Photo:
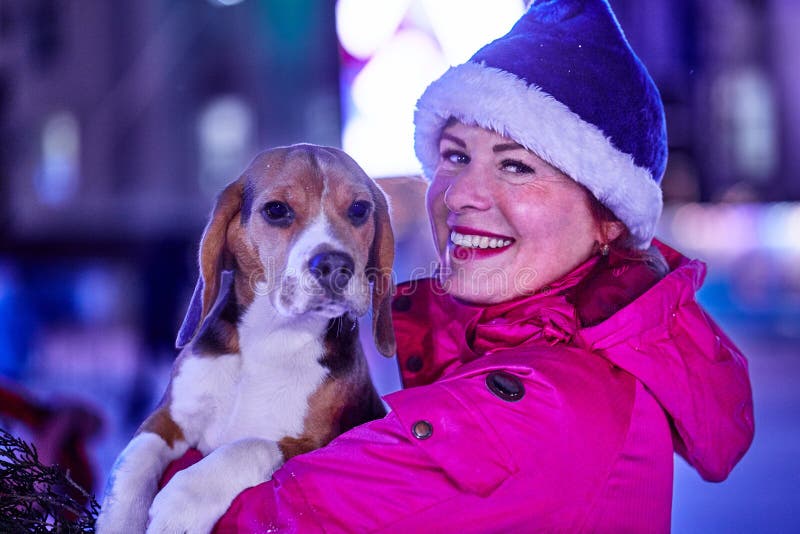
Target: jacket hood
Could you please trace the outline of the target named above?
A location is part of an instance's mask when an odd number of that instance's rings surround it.
[[[405,312],[413,305],[412,313],[395,313],[395,320],[398,342],[398,359],[406,387],[430,383],[483,354],[542,343],[555,347],[565,343],[589,350],[636,377],[653,395],[670,418],[673,430],[673,446],[706,480],[719,481],[725,478],[749,447],[754,431],[752,397],[745,358],[696,301],[695,294],[704,281],[706,269],[702,262],[688,259],[665,245],[654,242],[668,263],[669,272],[658,282],[605,320],[590,327],[579,328],[576,310],[554,289],[574,287],[589,267],[585,265],[548,287],[547,295],[536,295],[519,301],[486,308],[459,303],[447,295],[431,280],[419,280],[400,285],[394,303],[395,311]]]
[[[747,361],[739,350],[695,300],[695,295],[703,283],[706,272],[705,264],[697,260],[690,260],[663,244],[656,242],[671,270],[658,284],[602,323],[579,331],[579,342],[589,350],[599,354],[636,377],[649,389],[669,416],[673,425],[674,448],[708,481],[723,481],[750,446],[754,431],[752,395],[747,369]]]

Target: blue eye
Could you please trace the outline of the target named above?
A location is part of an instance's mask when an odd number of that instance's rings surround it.
[[[294,221],[294,212],[290,206],[284,202],[278,201],[271,201],[266,203],[262,211],[263,216],[268,223],[275,226],[288,227]]]
[[[367,201],[359,200],[352,203],[348,209],[347,215],[351,222],[356,226],[363,224],[366,220],[370,212],[372,205]]]
[[[520,174],[525,174],[534,173],[534,170],[529,166],[521,162],[514,160],[504,160],[501,164],[501,168],[509,172]]]
[[[470,159],[467,155],[462,152],[454,150],[447,150],[442,152],[441,156],[444,161],[455,164],[465,164],[469,163]]]

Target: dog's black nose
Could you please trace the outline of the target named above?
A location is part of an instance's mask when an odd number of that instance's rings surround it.
[[[352,276],[354,271],[354,263],[352,258],[347,254],[340,252],[330,251],[317,254],[309,260],[309,269],[312,274],[319,282],[321,286],[335,293],[342,293]]]

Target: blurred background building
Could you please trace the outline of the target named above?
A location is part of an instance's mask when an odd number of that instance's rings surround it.
[[[196,276],[196,245],[214,196],[261,148],[304,141],[343,147],[385,186],[393,201],[400,278],[430,274],[433,259],[422,201],[425,184],[400,178],[420,172],[412,150],[413,104],[425,86],[451,64],[463,62],[483,43],[504,33],[525,8],[524,0],[153,0],[106,2],[95,0],[0,0],[0,386],[59,416],[59,407],[77,406],[102,418],[102,430],[84,430],[98,494],[116,454],[162,393],[175,352],[172,344]],[[752,450],[726,483],[706,485],[677,459],[674,516],[675,532],[784,532],[796,525],[800,488],[800,254],[800,36],[800,3],[795,0],[610,0],[626,33],[660,87],[666,106],[671,154],[663,185],[666,207],[658,236],[667,243],[709,262],[710,272],[701,299],[749,356],[755,392],[757,435]],[[383,394],[400,387],[393,363],[374,358],[373,374]],[[32,439],[41,439],[46,425],[27,426]],[[8,424],[26,426],[0,409]]]

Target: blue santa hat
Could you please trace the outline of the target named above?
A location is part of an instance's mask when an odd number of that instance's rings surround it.
[[[666,124],[659,92],[644,66],[631,48],[606,0],[537,0],[506,35],[483,47],[468,62],[450,69],[428,87],[419,100],[415,114],[415,150],[427,177],[432,177],[439,158],[438,144],[442,129],[450,118],[489,129],[515,140],[587,188],[628,227],[635,248],[648,248],[663,206],[660,185],[667,159]]]

